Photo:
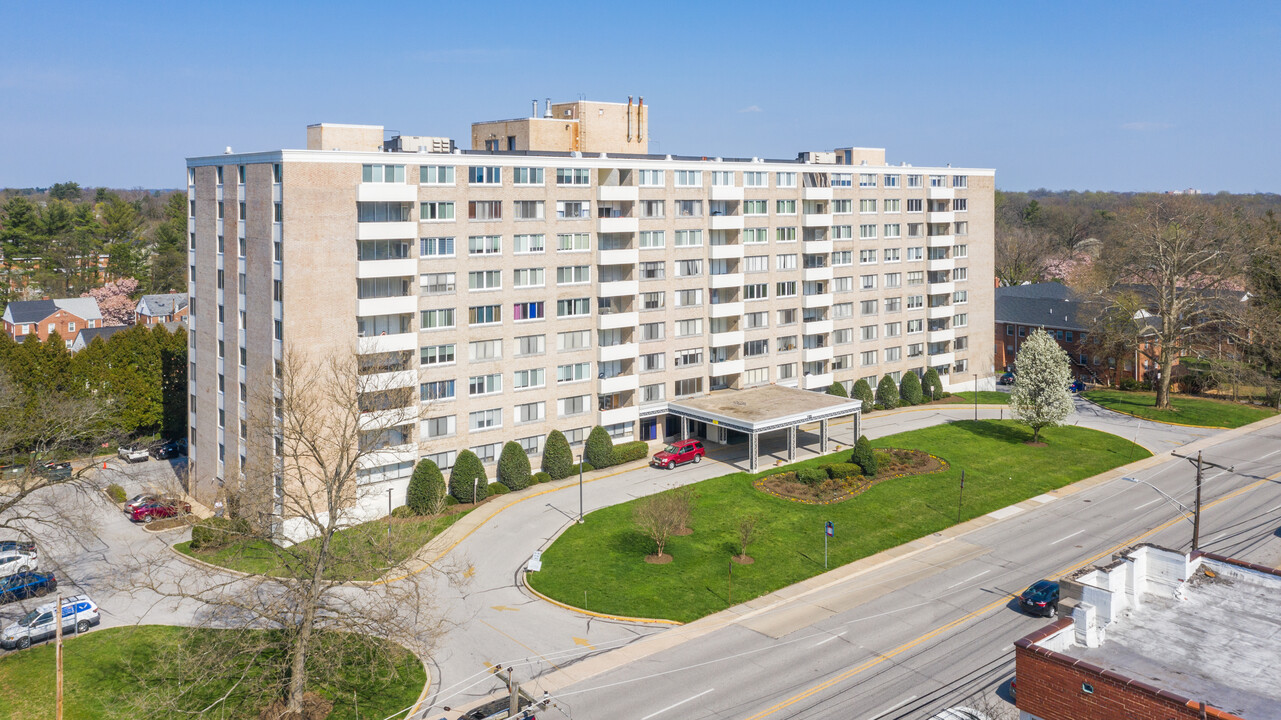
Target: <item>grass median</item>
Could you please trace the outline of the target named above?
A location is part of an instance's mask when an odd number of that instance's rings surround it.
[[[266,631],[244,630],[191,630],[169,626],[133,626],[91,631],[87,635],[69,637],[64,646],[65,716],[79,720],[126,720],[157,709],[138,706],[148,694],[147,682],[163,682],[164,678],[139,679],[138,668],[148,674],[159,654],[177,649],[199,658],[203,643],[214,642],[218,633],[253,633]],[[391,667],[371,665],[367,660],[344,665],[335,677],[307,688],[335,703],[328,720],[387,717],[414,704],[427,681],[421,662],[407,651],[396,647]],[[29,720],[54,717],[54,646],[49,643],[0,657],[0,719]],[[237,677],[229,677],[226,681],[188,689],[194,694],[181,701],[182,707],[191,709],[190,716],[253,720],[260,717],[256,699],[240,691],[249,684],[237,685]],[[226,692],[226,700],[204,714],[194,711],[208,707]],[[252,664],[245,674],[254,677]]]
[[[532,587],[555,600],[596,612],[688,622],[825,572],[823,530],[826,520],[835,523],[835,535],[827,545],[831,569],[947,528],[962,519],[973,518],[1149,455],[1148,451],[1118,436],[1074,426],[1043,430],[1044,447],[1028,446],[1032,431],[1011,421],[961,421],[880,438],[874,446],[919,449],[949,461],[947,472],[886,480],[852,499],[833,505],[809,505],[773,497],[751,487],[755,478],[785,470],[849,460],[849,450],[758,473],[735,473],[697,483],[689,536],[672,537],[665,551],[675,559],[669,565],[648,564],[644,559],[655,547],[633,522],[634,501],[592,512],[583,525],[573,525],[542,554],[542,570],[525,576]],[[755,563],[733,566],[731,599],[729,572],[740,518],[749,514],[759,518],[758,540],[747,549]],[[966,471],[964,496],[958,507],[960,471]]]
[[[1082,395],[1105,408],[1159,422],[1163,422],[1221,428],[1235,428],[1270,417],[1277,412],[1268,408],[1215,399],[1190,397],[1171,394],[1172,410],[1156,409],[1155,404],[1156,392],[1108,390],[1091,390]]]
[[[1008,405],[1010,396],[1009,392],[991,391],[966,391],[952,394],[952,398],[960,398],[962,403],[974,403],[976,393],[979,404],[987,404]]]

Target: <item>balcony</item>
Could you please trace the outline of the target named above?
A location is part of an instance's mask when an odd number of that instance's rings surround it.
[[[830,361],[834,356],[834,348],[831,346],[823,346],[825,347],[807,348],[802,349],[802,362]]]
[[[638,292],[638,281],[634,280],[618,280],[616,281],[604,281],[599,283],[598,295],[604,297],[635,296]]]
[[[713,230],[741,230],[745,228],[744,217],[740,215],[709,215],[709,227]]]
[[[714,303],[709,305],[709,316],[712,318],[721,318],[738,317],[744,314],[744,302],[740,301],[730,302]]]
[[[384,315],[392,315],[415,314],[418,310],[418,298],[414,296],[405,296],[401,297],[369,298],[357,300],[356,316],[365,317]]]
[[[950,271],[955,269],[955,262],[954,258],[944,258],[942,259],[928,259],[926,267],[927,271]]]
[[[418,260],[413,258],[403,258],[399,259],[367,260],[357,262],[357,278],[394,277],[410,277],[418,275]]]
[[[598,264],[605,265],[635,265],[639,259],[639,251],[634,248],[625,248],[623,249],[602,249],[598,251]]]
[[[599,418],[598,425],[605,426],[628,422],[636,422],[639,418],[639,408],[635,406],[631,406],[599,411]]]
[[[709,334],[709,345],[712,347],[718,347],[741,346],[744,341],[744,333],[741,329],[736,331],[720,332],[714,332]]]
[[[636,327],[639,323],[639,316],[637,312],[634,311],[630,312],[625,312],[598,314],[597,319],[597,325],[599,330],[607,330],[629,328]]]
[[[941,212],[935,211],[926,213],[926,221],[929,223],[950,223],[954,222],[954,213],[950,211]]]
[[[945,199],[949,200],[954,198],[955,194],[953,188],[943,187],[935,187],[931,186],[926,189],[927,193],[926,197],[929,199]]]
[[[614,345],[598,347],[598,362],[610,362],[619,360],[636,359],[639,355],[639,345],[634,342]]]
[[[947,352],[928,356],[928,366],[932,367],[951,366],[955,360],[955,354],[952,352]]]
[[[800,387],[807,390],[825,389],[830,387],[833,381],[833,374],[829,372],[828,373],[805,375],[801,380]]]
[[[926,332],[926,341],[932,343],[936,342],[953,341],[955,338],[955,329],[949,328],[940,330],[931,330]]]
[[[803,334],[807,335],[824,334],[830,333],[834,331],[834,322],[831,320],[819,320],[803,322],[802,329]]]
[[[745,368],[745,361],[741,359],[709,363],[709,375],[714,376],[721,376],[735,374],[741,374]]]
[[[833,279],[833,269],[829,266],[825,267],[803,268],[803,281],[829,281]]]
[[[609,394],[626,391],[634,391],[638,389],[639,385],[639,379],[637,375],[633,374],[622,374],[612,377],[598,379],[598,392],[601,394]]]
[[[953,317],[954,313],[954,307],[949,305],[940,306],[927,308],[926,313],[926,319],[940,319]]]
[[[633,217],[606,217],[602,218],[598,218],[598,232],[603,233],[637,233],[639,226],[638,218]]]
[[[955,239],[953,235],[932,235],[927,238],[926,246],[930,248],[943,247],[950,247],[954,245]]]
[[[397,388],[416,387],[420,383],[417,369],[397,371],[362,376],[361,387],[366,391],[371,391]]]
[[[415,332],[394,334],[364,337],[359,338],[358,349],[359,354],[373,354],[397,351],[418,350],[418,334]]]
[[[822,307],[830,307],[833,303],[833,295],[830,293],[822,293],[824,294],[804,295],[802,298],[802,307],[806,309]]]
[[[931,295],[935,295],[946,294],[950,296],[955,291],[955,283],[948,281],[950,282],[932,283],[928,284],[928,288],[927,292]]]
[[[714,260],[717,259],[740,259],[744,257],[744,249],[743,245],[736,243],[731,244],[715,244],[709,245],[709,257]]]
[[[384,447],[363,455],[357,459],[358,467],[364,468],[373,467],[378,467],[390,464],[404,462],[412,462],[418,460],[419,455],[417,443],[409,443],[401,445]]]
[[[362,183],[357,186],[357,202],[416,202],[418,198],[418,186],[400,183]]]
[[[803,252],[815,254],[830,254],[833,250],[833,241],[829,240],[808,240],[803,242]]]
[[[414,402],[410,406],[361,413],[358,424],[362,429],[385,428],[395,427],[404,424],[417,421],[419,414],[418,402]]]
[[[400,221],[396,222],[357,222],[356,240],[388,240],[392,239],[411,240],[418,237],[418,228],[416,223],[412,221]]]
[[[830,187],[802,187],[802,200],[812,200],[817,201],[826,200],[830,201],[833,197],[833,189]]]
[[[833,217],[831,213],[807,213],[802,216],[802,225],[805,227],[830,227],[833,222]]]
[[[598,200],[602,202],[637,202],[639,197],[639,190],[637,186],[621,185],[602,185],[598,187]]]
[[[709,276],[710,287],[714,289],[731,288],[741,287],[743,284],[743,273],[727,273],[725,274],[714,274]]]
[[[709,191],[709,199],[715,201],[740,201],[744,199],[744,190],[742,187],[732,186],[712,185]]]

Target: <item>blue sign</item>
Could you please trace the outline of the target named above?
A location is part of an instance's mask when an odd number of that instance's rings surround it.
[[[831,521],[827,521],[825,525],[825,532],[826,536],[830,537],[834,537],[834,523]]]

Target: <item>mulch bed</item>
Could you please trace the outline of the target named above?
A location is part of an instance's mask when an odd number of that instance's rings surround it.
[[[753,483],[755,488],[779,498],[801,503],[821,505],[834,504],[853,498],[879,483],[896,478],[936,473],[948,469],[948,463],[942,459],[919,450],[903,449],[878,450],[877,455],[880,464],[877,475],[873,478],[861,476],[840,479],[830,478],[818,485],[808,485],[797,480],[795,473],[789,472],[770,475],[760,478]]]
[[[187,526],[191,524],[196,520],[195,516],[190,515],[186,515],[156,520],[145,525],[146,530],[154,532],[175,529]]]
[[[665,553],[662,555],[657,555],[651,554],[644,557],[646,563],[659,565],[671,563],[673,559],[672,555]]]

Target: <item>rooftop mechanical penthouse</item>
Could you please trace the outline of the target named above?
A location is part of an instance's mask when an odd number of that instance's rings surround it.
[[[936,369],[952,391],[991,383],[993,368],[993,170],[886,164],[885,150],[851,147],[780,160],[647,154],[649,107],[640,103],[577,102],[548,104],[541,115],[473,125],[471,151],[438,136],[387,136],[380,126],[319,124],[307,127],[307,149],[194,157],[187,160],[190,216],[190,482],[193,495],[209,499],[224,479],[239,476],[255,443],[246,437],[251,398],[268,395],[284,348],[323,357],[351,352],[389,384],[415,389],[411,405],[378,411],[384,453],[361,473],[363,481],[401,505],[412,465],[427,456],[448,472],[459,450],[475,450],[491,471],[504,442],[518,440],[537,465],[546,435],[556,428],[577,444],[598,424],[618,439],[662,440],[679,434],[679,419],[667,414],[667,402],[772,383],[823,392],[832,384]],[[692,434],[712,442],[728,442],[733,431],[695,423]]]

